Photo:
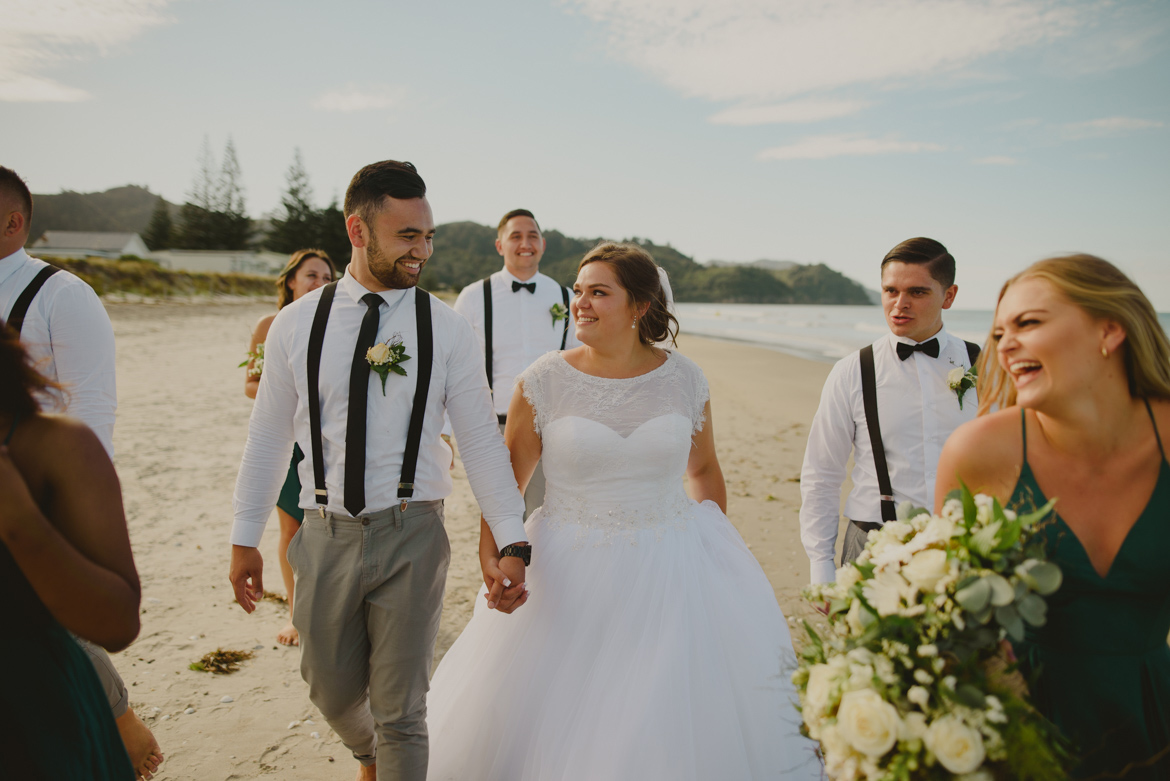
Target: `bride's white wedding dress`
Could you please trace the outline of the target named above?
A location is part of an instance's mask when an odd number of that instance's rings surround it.
[[[658,368],[634,379],[600,379],[575,370],[557,352],[540,358],[521,377],[543,444],[546,503],[526,521],[534,558],[527,572],[530,599],[511,616],[487,609],[481,596],[471,621],[439,665],[428,699],[431,781],[687,781],[820,778],[821,766],[811,742],[801,736],[790,675],[796,664],[787,625],[767,578],[733,526],[713,502],[696,503],[685,495],[683,481],[694,433],[702,429],[709,388],[699,367],[675,352]]]

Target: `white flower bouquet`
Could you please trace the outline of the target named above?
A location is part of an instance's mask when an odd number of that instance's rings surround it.
[[[966,488],[951,495],[938,516],[903,505],[897,519],[872,532],[857,562],[838,569],[836,582],[807,588],[804,595],[818,605],[828,603],[828,629],[820,635],[806,622],[808,638],[793,680],[799,691],[805,731],[820,743],[828,775],[834,779],[964,779],[978,781],[1005,779],[1064,780],[1071,765],[1068,747],[1052,725],[1029,704],[1022,676],[1014,670],[1006,639],[1023,640],[1026,625],[1044,625],[1047,596],[1060,587],[1061,571],[1045,559],[1043,539],[1035,532],[1053,504],[1019,517],[988,496],[972,495]]]
[[[263,373],[264,361],[264,343],[262,342],[257,344],[254,351],[249,351],[245,360],[237,366],[242,367],[249,366],[246,374],[250,377],[258,377]]]

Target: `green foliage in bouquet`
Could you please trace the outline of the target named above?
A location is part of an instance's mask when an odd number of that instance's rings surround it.
[[[806,622],[808,639],[793,680],[800,693],[804,730],[820,743],[830,778],[902,780],[963,778],[969,781],[1011,779],[1050,781],[1066,778],[1073,761],[1067,745],[1050,723],[1030,705],[1024,680],[1016,668],[1007,640],[1023,641],[1026,626],[1042,627],[1046,618],[1046,597],[1060,588],[1061,571],[1047,559],[1040,529],[1054,503],[1022,516],[1003,508],[994,498],[973,494],[965,487],[949,496],[938,516],[904,504],[898,518],[872,533],[859,560],[838,570],[836,582],[807,588],[804,595],[816,604],[828,603],[828,628],[820,635]]]

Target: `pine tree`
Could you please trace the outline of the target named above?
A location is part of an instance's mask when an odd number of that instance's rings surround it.
[[[344,215],[335,195],[328,206],[319,211],[316,216],[316,233],[315,246],[325,251],[333,261],[339,273],[347,266],[350,260],[352,247],[347,234]]]
[[[194,183],[186,201],[181,208],[180,215],[181,224],[177,231],[175,247],[185,249],[216,249],[214,214],[217,199],[216,195],[217,187],[214,157],[211,148],[209,138],[205,135],[199,159]]]
[[[294,152],[294,158],[286,175],[287,188],[282,197],[283,215],[273,218],[265,240],[266,247],[276,252],[291,253],[307,247],[317,247],[329,251],[327,247],[319,246],[320,230],[320,214],[313,205],[313,190],[298,147]]]
[[[215,193],[215,233],[214,242],[219,249],[238,250],[247,248],[251,238],[251,221],[246,214],[244,193],[241,181],[241,171],[232,138],[229,136],[225,146],[222,166],[219,176]]]
[[[160,196],[150,222],[142,238],[150,250],[159,250],[171,248],[173,240],[174,228],[171,218],[169,204]]]

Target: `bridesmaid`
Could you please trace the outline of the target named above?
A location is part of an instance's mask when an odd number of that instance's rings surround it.
[[[294,593],[294,576],[285,556],[289,543],[299,528],[304,512],[299,508],[300,486],[297,469],[305,455],[295,443],[290,468],[277,502],[277,511],[280,523],[280,538],[278,544],[278,558],[288,600],[290,619],[278,634],[277,639],[282,645],[299,645],[299,636],[291,621]],[[292,254],[276,281],[278,292],[278,311],[305,294],[330,283],[336,274],[332,261],[322,249],[302,249]],[[258,322],[251,337],[248,353],[254,355],[265,340],[276,313],[262,317]],[[254,359],[248,362],[245,380],[245,393],[250,399],[255,399],[262,373],[262,366],[258,367]]]
[[[1147,297],[1123,273],[1106,261],[1086,254],[1042,260],[1007,282],[1001,291],[990,339],[980,363],[980,417],[956,430],[942,451],[936,495],[938,504],[962,480],[974,490],[992,494],[1012,507],[1030,509],[1056,497],[1055,513],[1044,529],[1050,557],[1064,572],[1063,586],[1048,601],[1047,625],[1030,631],[1015,650],[1025,674],[1034,681],[1034,703],[1079,747],[1077,777],[1170,778],[1170,485],[1165,439],[1170,433],[1170,344]]]

